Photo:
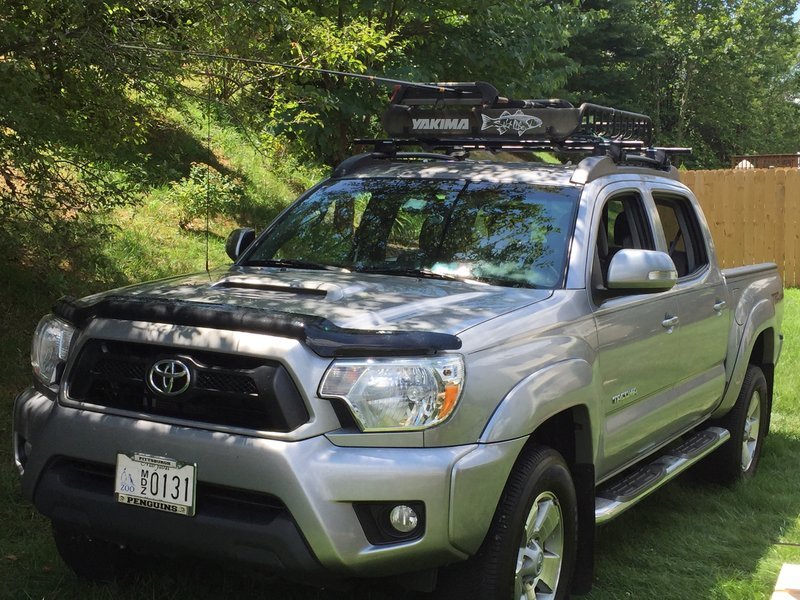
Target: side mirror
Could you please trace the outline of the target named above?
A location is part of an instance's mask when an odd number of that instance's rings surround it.
[[[669,290],[676,284],[678,276],[676,268],[671,258],[665,252],[639,249],[622,249],[613,256],[608,270],[607,283],[608,289],[622,290],[663,291]]]
[[[238,228],[231,232],[226,241],[225,249],[228,256],[235,262],[241,256],[244,251],[255,239],[255,230],[251,228]]]

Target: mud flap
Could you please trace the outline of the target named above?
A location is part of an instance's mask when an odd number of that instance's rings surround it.
[[[578,544],[575,570],[572,582],[571,593],[577,595],[587,594],[591,589],[593,581],[594,563],[595,509],[595,478],[594,465],[589,463],[578,463],[572,466],[572,474],[577,496],[578,528]]]

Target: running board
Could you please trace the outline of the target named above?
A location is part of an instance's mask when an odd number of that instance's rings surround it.
[[[717,427],[711,427],[695,433],[682,441],[679,445],[672,447],[653,461],[621,475],[602,485],[597,489],[595,503],[595,520],[598,525],[608,522],[643,499],[651,493],[706,456],[727,441],[730,437],[729,430]]]

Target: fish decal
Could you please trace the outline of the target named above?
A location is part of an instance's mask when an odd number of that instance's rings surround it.
[[[542,120],[535,116],[524,114],[519,108],[515,114],[505,111],[499,117],[495,118],[482,114],[482,124],[481,131],[493,128],[495,128],[500,135],[504,135],[509,130],[515,131],[520,137],[529,130],[537,128],[543,124]]]

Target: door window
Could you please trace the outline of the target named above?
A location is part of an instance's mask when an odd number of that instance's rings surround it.
[[[598,227],[596,248],[592,273],[592,286],[595,293],[600,293],[598,299],[607,288],[606,284],[609,265],[615,254],[623,249],[656,249],[652,231],[647,219],[642,198],[637,192],[627,192],[610,198],[604,205]]]
[[[695,212],[689,200],[685,197],[669,195],[661,195],[655,194],[654,198],[667,244],[667,250],[675,265],[679,278],[691,276],[703,269],[709,263],[702,234]]]

